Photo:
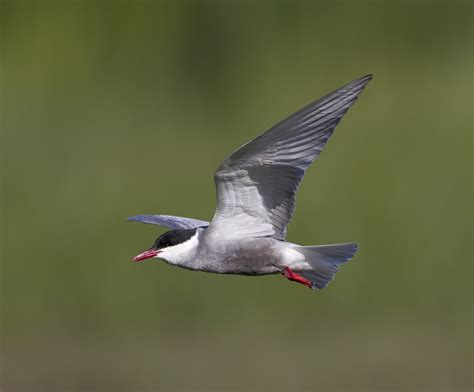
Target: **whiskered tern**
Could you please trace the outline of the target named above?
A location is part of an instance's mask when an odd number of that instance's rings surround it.
[[[171,229],[156,239],[152,247],[137,255],[133,260],[138,261],[154,258],[159,258],[172,265],[192,270],[223,274],[258,275],[281,274],[288,279],[302,284],[312,289],[322,289],[332,280],[340,265],[350,260],[358,249],[358,243],[345,243],[329,245],[304,246],[286,241],[287,228],[294,211],[296,193],[306,170],[319,155],[339,122],[356,100],[373,75],[367,75],[356,80],[315,101],[277,124],[264,133],[242,146],[223,162],[214,175],[217,192],[217,206],[211,222],[167,215],[139,215],[128,218],[128,220],[158,225]]]

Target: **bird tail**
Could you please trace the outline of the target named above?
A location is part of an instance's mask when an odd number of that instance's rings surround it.
[[[300,275],[312,282],[311,288],[316,288],[321,289],[325,288],[339,270],[338,266],[345,263],[351,259],[358,250],[358,243],[344,243],[342,244],[325,245],[315,246],[296,246],[294,249],[301,253],[305,256],[305,261],[309,264],[310,268],[296,271]]]

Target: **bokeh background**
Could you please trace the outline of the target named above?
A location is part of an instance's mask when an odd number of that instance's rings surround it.
[[[1,50],[1,391],[132,390],[204,391],[393,390],[472,390],[472,136],[473,10],[471,2],[447,1],[228,2],[4,1],[0,2]],[[368,72],[376,75],[305,178],[299,193],[296,214],[289,229],[289,240],[303,244],[321,244],[358,240],[362,249],[325,291],[313,292],[277,276],[255,278],[194,273],[158,262],[130,263],[130,259],[164,231],[157,227],[125,222],[126,217],[140,213],[166,213],[210,220],[215,204],[213,171],[235,148],[314,99]]]

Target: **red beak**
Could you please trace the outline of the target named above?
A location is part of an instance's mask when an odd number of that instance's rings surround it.
[[[158,255],[160,251],[158,250],[148,249],[134,257],[133,260],[134,262],[141,261],[147,259],[152,258]]]

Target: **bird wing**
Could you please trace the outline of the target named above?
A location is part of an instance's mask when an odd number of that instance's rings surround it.
[[[220,235],[224,234],[232,238],[240,238],[268,236],[283,240],[286,236],[286,228],[293,214],[297,190],[307,168],[318,157],[340,120],[353,104],[368,82],[372,79],[372,74],[359,78],[310,104],[274,126],[261,135],[242,146],[223,162],[214,175],[217,192],[217,207],[209,228],[210,233],[218,230]]]
[[[205,227],[209,226],[209,222],[204,221],[190,218],[172,216],[170,215],[138,215],[127,218],[128,221],[135,221],[149,224],[153,224],[158,225],[172,229],[192,229],[201,227]]]

